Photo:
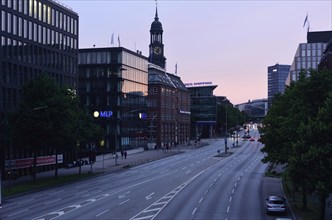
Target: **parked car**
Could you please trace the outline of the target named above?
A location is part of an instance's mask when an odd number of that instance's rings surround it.
[[[255,139],[256,138],[252,137],[251,136],[250,141],[255,141]]]
[[[286,200],[284,197],[280,196],[269,196],[266,200],[266,212],[267,214],[272,213],[281,213],[285,214],[287,213]]]
[[[246,139],[250,139],[252,137],[250,135],[246,134],[241,137],[246,140]]]

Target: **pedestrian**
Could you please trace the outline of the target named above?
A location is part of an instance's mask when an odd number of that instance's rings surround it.
[[[124,153],[123,149],[122,151],[121,149],[121,157],[123,160]]]
[[[127,157],[127,151],[124,151],[124,156],[126,160]]]

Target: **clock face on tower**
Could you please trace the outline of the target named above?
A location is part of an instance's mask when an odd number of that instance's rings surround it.
[[[161,47],[157,47],[159,46],[155,47],[154,46],[153,52],[157,55],[161,54],[162,50]]]

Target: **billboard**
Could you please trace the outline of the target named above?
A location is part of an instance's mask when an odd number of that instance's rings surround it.
[[[34,158],[21,158],[23,159],[6,160],[5,163],[5,170],[10,170],[10,166],[12,170],[13,169],[28,168],[33,166],[33,164]],[[56,159],[56,155],[52,155],[48,156],[45,156],[37,157],[37,166],[41,166],[55,164]],[[61,154],[59,155],[58,156],[58,163],[63,163],[63,155]]]

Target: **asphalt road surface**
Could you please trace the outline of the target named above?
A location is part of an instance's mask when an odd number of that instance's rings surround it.
[[[216,219],[220,220],[243,219],[249,220],[253,219],[267,219],[265,212],[262,193],[262,178],[266,169],[266,164],[260,163],[263,156],[260,150],[262,143],[246,141],[242,142],[241,147],[229,149],[232,155],[228,156],[218,156],[217,150],[224,151],[224,140],[218,140],[207,146],[197,149],[189,150],[184,153],[169,157],[129,169],[123,172],[104,175],[99,177],[18,197],[12,198],[0,212],[0,219],[130,219],[134,220],[145,219]],[[252,129],[252,136],[259,136],[258,131]],[[228,146],[233,142],[229,139]]]

